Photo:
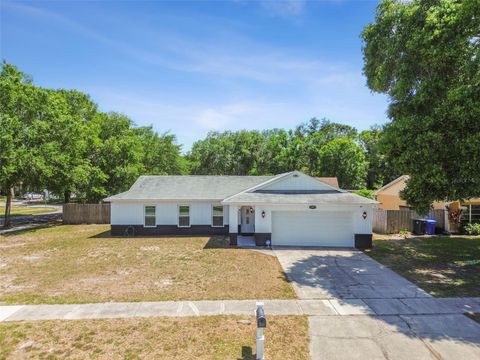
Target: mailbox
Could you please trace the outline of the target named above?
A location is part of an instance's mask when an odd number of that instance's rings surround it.
[[[264,310],[264,308],[260,306],[258,306],[256,310],[257,327],[260,328],[266,328],[266,318]]]
[[[257,302],[256,307],[255,314],[257,322],[256,337],[256,360],[264,360],[264,331],[266,327],[266,318],[264,308],[264,302]]]

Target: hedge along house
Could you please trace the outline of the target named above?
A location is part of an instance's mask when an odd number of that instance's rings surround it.
[[[377,202],[337,188],[326,183],[297,171],[273,176],[141,176],[128,191],[105,199],[111,203],[111,235],[229,235],[231,245],[237,245],[237,235],[249,235],[254,237],[257,246],[317,246],[366,248],[372,245],[372,211]]]

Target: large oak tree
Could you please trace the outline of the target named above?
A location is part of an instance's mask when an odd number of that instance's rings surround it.
[[[454,200],[480,196],[480,2],[476,0],[420,0],[406,1],[384,0],[378,6],[375,21],[364,29],[362,35],[364,42],[364,72],[367,77],[368,86],[374,91],[387,94],[390,98],[389,115],[391,121],[386,127],[383,142],[386,153],[400,172],[411,175],[402,196],[420,212],[426,213],[434,200]]]

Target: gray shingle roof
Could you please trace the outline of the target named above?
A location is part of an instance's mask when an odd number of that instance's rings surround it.
[[[264,182],[277,176],[214,176],[193,175],[189,176],[140,176],[128,191],[109,197],[104,201],[119,200],[221,200]]]
[[[207,176],[201,175],[179,176],[140,176],[128,191],[106,198],[105,201],[127,200],[160,200],[167,201],[171,200],[212,201],[222,201],[226,204],[257,203],[286,204],[328,204],[347,205],[376,204],[377,202],[343,190],[305,191],[307,193],[299,193],[298,191],[246,190],[277,178],[287,176],[292,173],[286,173],[273,176]]]
[[[264,193],[266,192],[245,192],[231,197],[222,203],[227,204],[257,203],[274,204],[324,204],[351,205],[376,204],[379,202],[352,193],[339,191],[318,194],[306,193],[308,194],[288,193],[281,194],[274,192]]]

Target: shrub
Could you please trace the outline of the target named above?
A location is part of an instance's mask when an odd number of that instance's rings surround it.
[[[465,225],[464,230],[467,233],[471,235],[480,235],[480,223],[475,223],[477,224],[469,224]]]
[[[371,199],[373,199],[373,190],[365,189],[359,189],[361,190],[356,190],[352,192],[354,193],[361,196]]]

